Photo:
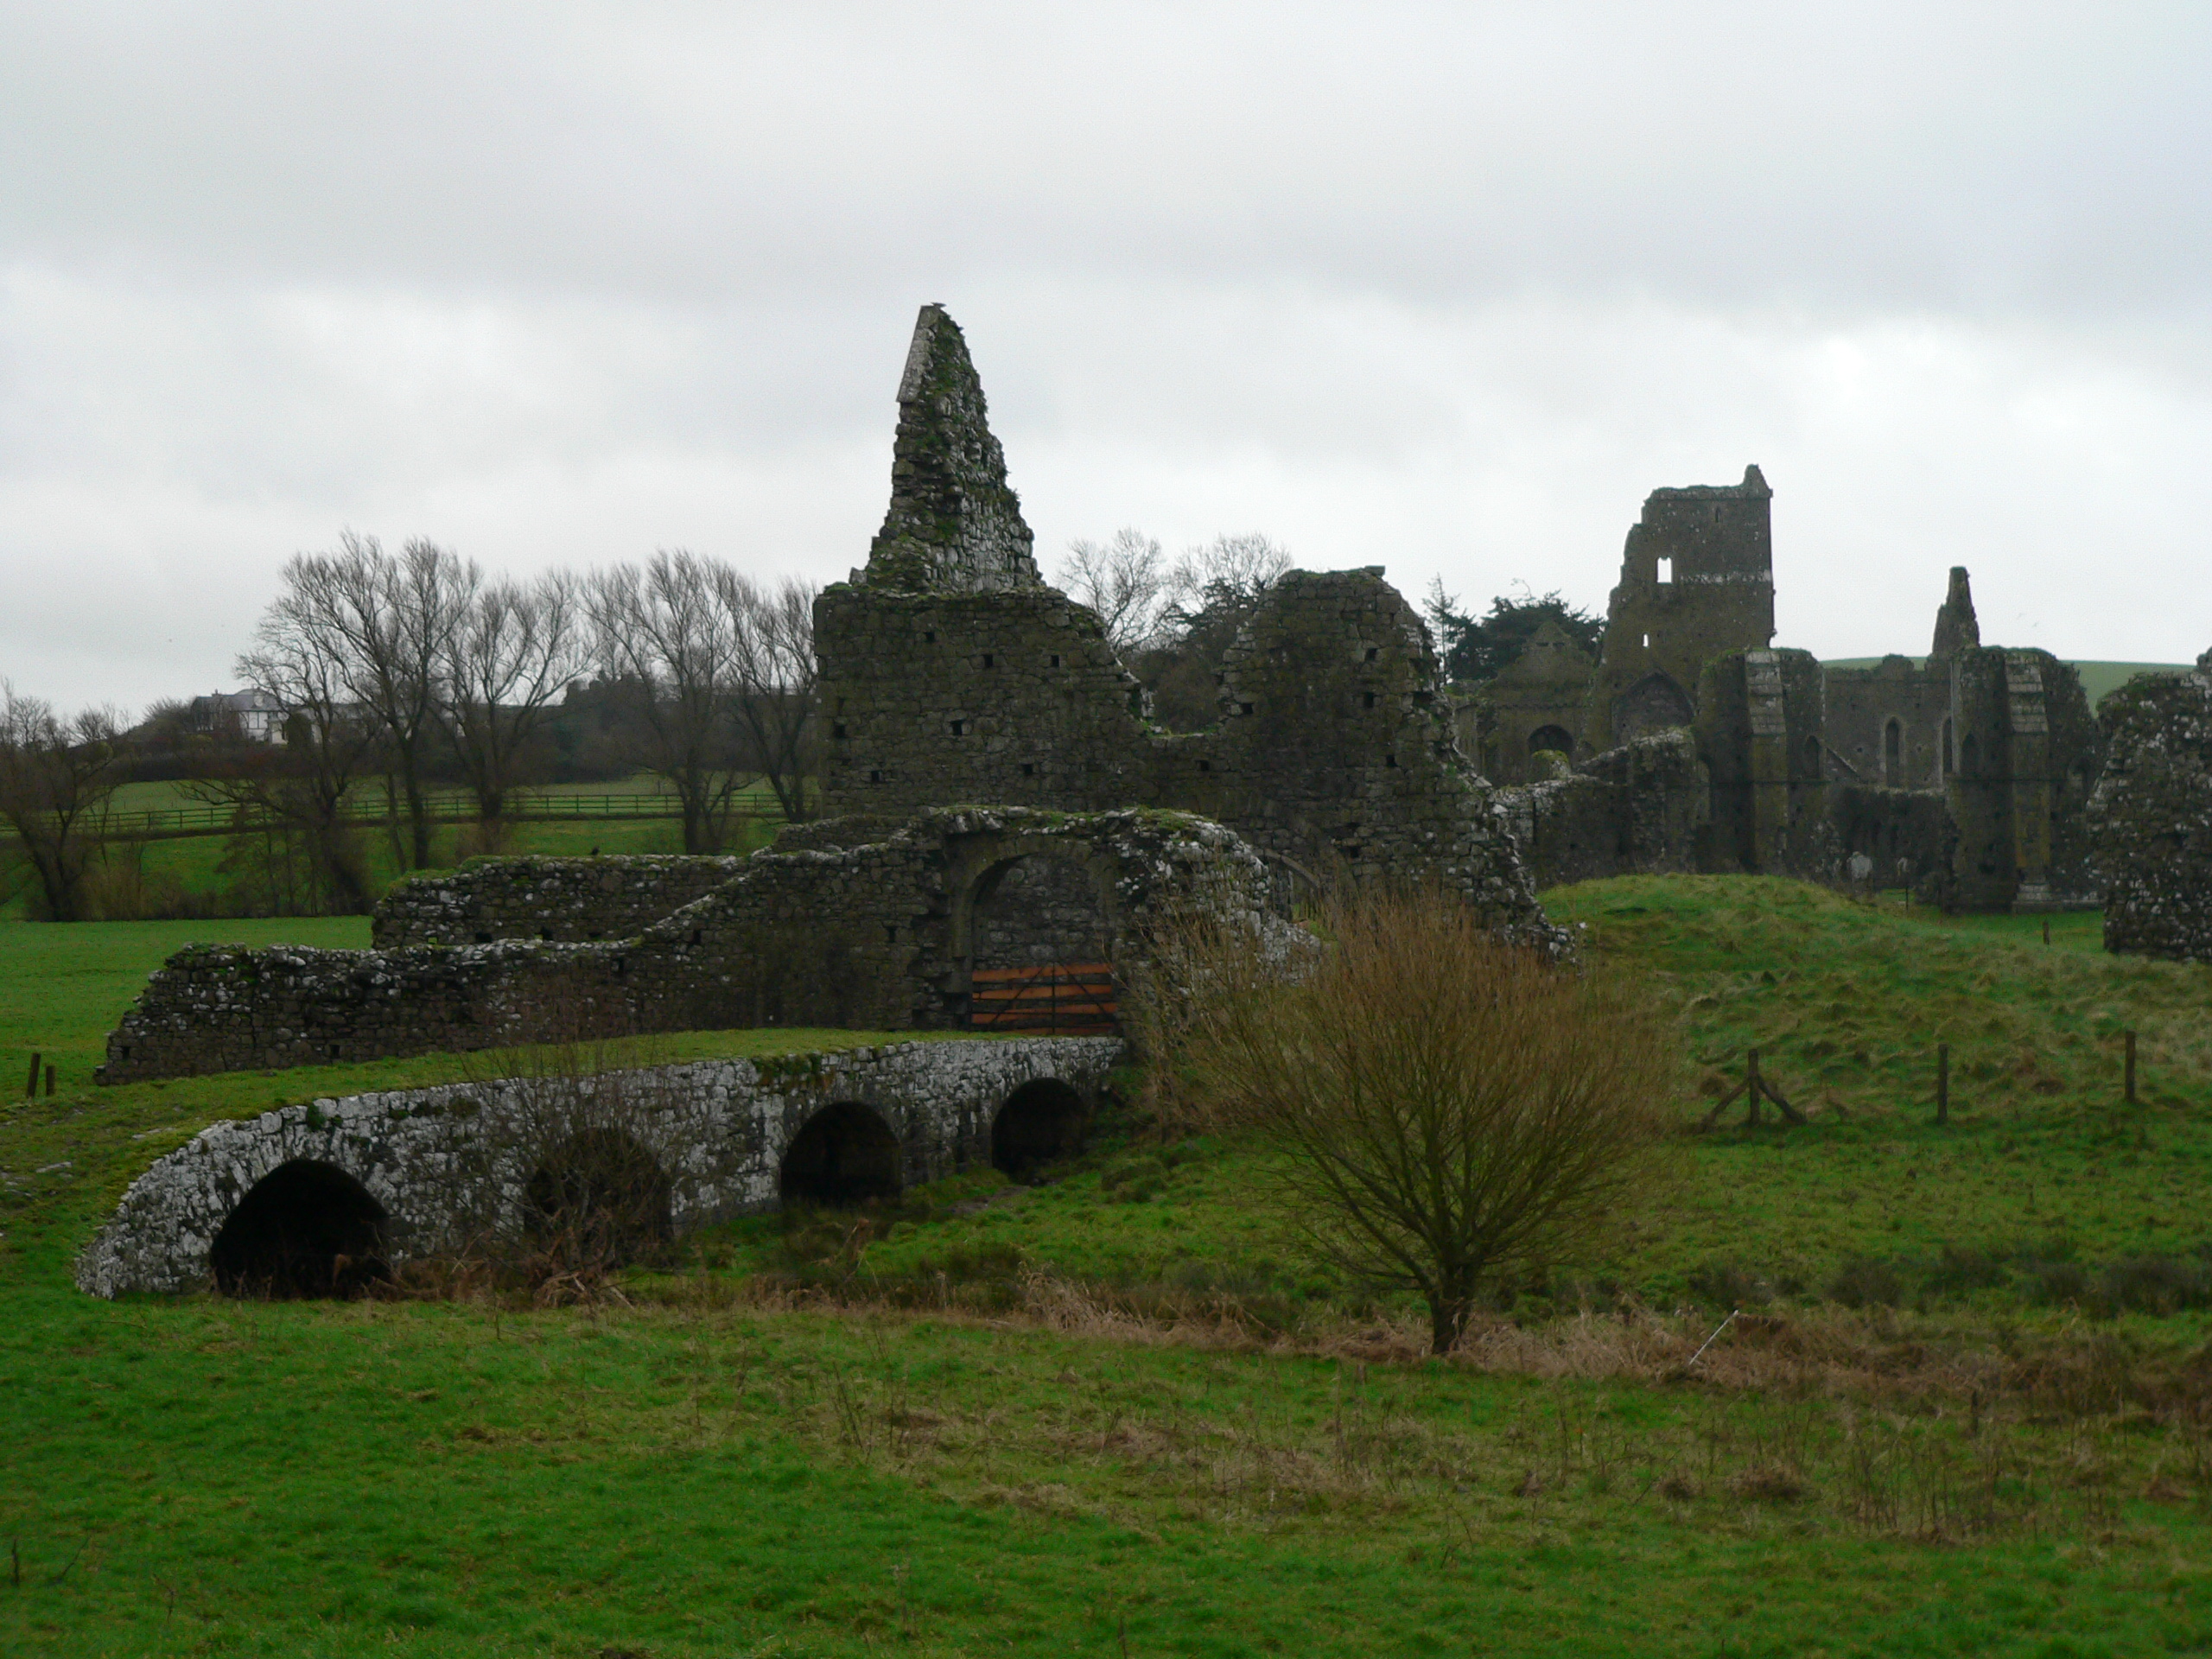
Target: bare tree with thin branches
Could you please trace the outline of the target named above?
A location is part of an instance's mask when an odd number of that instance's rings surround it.
[[[503,822],[519,759],[544,722],[556,699],[590,663],[590,642],[581,582],[567,571],[553,571],[525,584],[504,579],[474,588],[446,638],[440,667],[442,691],[437,701],[450,741],[475,797],[481,844],[488,849],[503,840]]]
[[[379,730],[355,702],[345,663],[283,605],[272,605],[257,626],[254,647],[238,658],[234,671],[276,702],[283,738],[283,747],[254,753],[249,764],[192,785],[203,798],[232,806],[244,836],[258,836],[274,907],[357,913],[370,907],[367,880],[355,833],[344,811],[348,790],[374,761]],[[304,880],[294,875],[304,865]]]
[[[1250,1130],[1275,1149],[1285,1211],[1320,1255],[1375,1286],[1416,1293],[1430,1310],[1433,1351],[1446,1354],[1460,1339],[1485,1283],[1504,1270],[1557,1265],[1603,1236],[1647,1190],[1669,1098],[1675,1054],[1661,1024],[1626,988],[1607,977],[1573,973],[1495,938],[1471,910],[1435,895],[1367,896],[1334,909],[1327,948],[1302,976],[1195,975],[1188,984],[1225,988],[1198,1015],[1189,1058],[1202,1096],[1223,1122]]]
[[[124,762],[118,740],[122,721],[111,709],[91,709],[65,716],[42,700],[18,694],[11,683],[0,678],[0,814],[14,830],[37,880],[45,912],[54,921],[80,919],[86,874],[100,852],[99,826],[109,799],[123,778]]]
[[[734,798],[745,778],[739,770],[733,695],[738,632],[729,611],[728,576],[719,566],[685,550],[664,550],[642,565],[620,565],[594,573],[586,585],[596,658],[605,677],[633,691],[639,728],[646,734],[639,762],[665,779],[679,798],[686,852],[718,851]]]
[[[391,779],[404,804],[410,836],[403,852],[418,869],[430,863],[432,824],[424,772],[440,724],[441,669],[449,653],[451,639],[483,581],[479,567],[424,539],[410,539],[397,556],[387,554],[376,537],[346,531],[334,553],[297,555],[283,568],[283,591],[270,607],[270,618],[301,646],[334,664],[350,697],[380,729],[388,747]]]
[[[1097,613],[1109,643],[1123,661],[1134,661],[1138,654],[1160,642],[1173,593],[1170,584],[1175,574],[1168,566],[1160,541],[1134,528],[1125,527],[1103,543],[1080,538],[1071,541],[1060,575],[1064,591]]]
[[[724,568],[722,602],[734,632],[731,666],[736,723],[787,820],[795,823],[812,816],[807,785],[815,771],[814,741],[817,668],[813,640],[813,607],[818,588],[792,577],[772,587]]]

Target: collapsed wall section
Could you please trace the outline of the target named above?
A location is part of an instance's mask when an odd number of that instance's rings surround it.
[[[757,854],[724,886],[626,939],[571,944],[523,940],[381,952],[189,947],[157,971],[110,1038],[102,1082],[604,1039],[651,1032],[747,1027],[957,1028],[967,1024],[978,952],[1029,959],[1043,933],[1017,918],[993,919],[993,899],[1009,880],[1052,894],[1050,938],[1101,946],[1120,981],[1141,965],[1144,920],[1183,903],[1252,918],[1270,928],[1268,873],[1253,850],[1223,826],[1185,814],[1135,810],[1082,815],[1008,809],[942,809],[918,815],[885,838],[836,849]]]
[[[1509,826],[1540,887],[1631,874],[1693,872],[1696,869],[1701,829],[1707,818],[1709,786],[1691,734],[1677,729],[1643,737],[1593,758],[1567,775],[1497,791]]]
[[[2101,710],[2111,734],[2108,755],[2087,814],[2094,842],[2094,864],[2104,888],[2104,942],[2107,950],[2188,961],[2212,962],[2212,652],[2206,652],[2188,677],[2139,677],[2106,699]]]
[[[727,882],[739,873],[744,860],[728,856],[624,855],[613,857],[513,857],[479,859],[448,874],[415,876],[394,885],[372,914],[372,944],[378,950],[489,943],[495,939],[527,938],[569,943],[630,937]]]
[[[1090,811],[1130,802],[1192,812],[1224,823],[1269,857],[1318,884],[1344,870],[1360,880],[1432,881],[1463,894],[1498,925],[1553,938],[1485,785],[1459,754],[1431,644],[1417,613],[1376,569],[1285,575],[1264,599],[1219,666],[1219,723],[1203,734],[1169,734],[1147,721],[1141,688],[1115,656],[1093,613],[1051,589],[970,595],[838,584],[817,601],[816,634],[828,740],[823,778],[827,811],[883,816],[950,801],[1006,802],[1048,810]]]

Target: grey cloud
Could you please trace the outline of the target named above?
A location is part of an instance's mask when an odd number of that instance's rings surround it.
[[[1519,578],[1601,605],[1637,503],[1653,485],[1729,480],[1757,459],[1777,485],[1785,639],[1849,654],[1919,640],[1945,564],[1971,563],[1991,613],[2079,655],[2191,657],[2212,639],[2212,616],[2159,596],[2193,594],[2212,410],[2205,15],[2193,8],[1649,6],[507,6],[54,4],[0,14],[0,556],[17,601],[0,620],[0,671],[49,695],[142,701],[222,680],[285,555],[353,527],[435,536],[513,569],[625,556],[679,542],[769,568],[841,575],[881,513],[896,368],[916,303],[943,299],[968,328],[1041,550],[1135,522],[1177,541],[1265,528],[1316,565],[1382,563],[1410,590],[1435,575],[1478,600]]]
[[[48,257],[156,257],[329,280],[589,289],[664,296],[887,292],[1009,268],[1167,272],[1198,280],[1273,276],[1427,297],[1490,297],[1531,283],[1727,304],[1788,296],[1832,305],[2158,306],[2201,290],[2207,225],[2205,18],[2187,8],[1903,7],[1158,7],[477,8],[60,8],[16,21],[0,41],[0,194],[10,242]]]

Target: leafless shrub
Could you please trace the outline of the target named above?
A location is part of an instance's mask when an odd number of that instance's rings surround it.
[[[1675,1051],[1653,1015],[1618,981],[1566,973],[1535,954],[1500,943],[1468,909],[1432,894],[1363,894],[1330,906],[1327,947],[1306,973],[1290,978],[1216,950],[1192,981],[1187,1066],[1194,1094],[1219,1123],[1250,1131],[1280,1152],[1277,1200],[1317,1253],[1375,1286],[1416,1294],[1430,1308],[1432,1351],[1448,1353],[1463,1335],[1485,1280],[1503,1269],[1555,1265],[1605,1236],[1643,1193],[1653,1172],[1674,1071]]]

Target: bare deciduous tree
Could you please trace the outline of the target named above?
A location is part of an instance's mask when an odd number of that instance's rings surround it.
[[[568,572],[556,570],[526,584],[504,580],[480,586],[470,594],[446,639],[441,668],[442,695],[438,700],[449,737],[475,797],[482,842],[488,849],[501,840],[501,825],[519,759],[558,696],[589,662],[589,643],[579,582]]]
[[[813,771],[817,669],[811,617],[817,588],[792,578],[771,588],[735,572],[724,570],[722,602],[734,632],[731,667],[736,722],[788,821],[798,823],[811,815],[807,785]]]
[[[1445,1354],[1459,1341],[1486,1281],[1503,1269],[1552,1266],[1602,1235],[1640,1194],[1651,1171],[1672,1076],[1673,1050],[1658,1022],[1614,982],[1567,972],[1496,939],[1465,906],[1433,895],[1368,898],[1332,915],[1330,946],[1304,976],[1255,987],[1250,975],[1222,976],[1236,992],[1217,998],[1198,1020],[1191,1058],[1203,1095],[1224,1122],[1253,1130],[1278,1151],[1287,1211],[1323,1255],[1372,1283],[1418,1294],[1430,1309],[1433,1351]]]
[[[729,613],[727,575],[711,562],[681,550],[659,551],[644,565],[623,565],[594,573],[586,587],[597,658],[607,678],[634,689],[639,727],[647,735],[640,763],[666,780],[680,798],[686,852],[718,851],[735,793],[741,784],[731,691],[735,677],[736,629]]]
[[[1128,662],[1160,641],[1171,598],[1172,572],[1158,540],[1126,526],[1103,543],[1081,538],[1072,541],[1060,575],[1063,590],[1096,613],[1116,653]]]
[[[14,830],[40,886],[45,913],[57,922],[79,919],[86,873],[99,850],[99,823],[109,798],[122,779],[123,764],[118,741],[121,721],[111,709],[97,709],[64,716],[42,700],[19,695],[6,680],[0,680],[0,814]]]
[[[194,793],[232,807],[246,834],[256,836],[273,908],[359,912],[370,907],[367,881],[354,831],[344,815],[347,791],[372,762],[378,730],[355,702],[345,664],[281,604],[272,606],[257,626],[255,647],[238,658],[235,672],[276,702],[284,739],[283,748],[253,755],[251,765],[194,784]]]
[[[410,836],[404,854],[416,868],[428,866],[431,856],[431,821],[423,771],[439,723],[440,670],[454,629],[482,579],[478,567],[423,539],[410,540],[397,556],[388,555],[376,538],[347,531],[335,553],[297,555],[283,568],[285,591],[271,604],[269,617],[302,646],[335,665],[349,696],[380,728],[389,749],[391,776],[405,810]]]

